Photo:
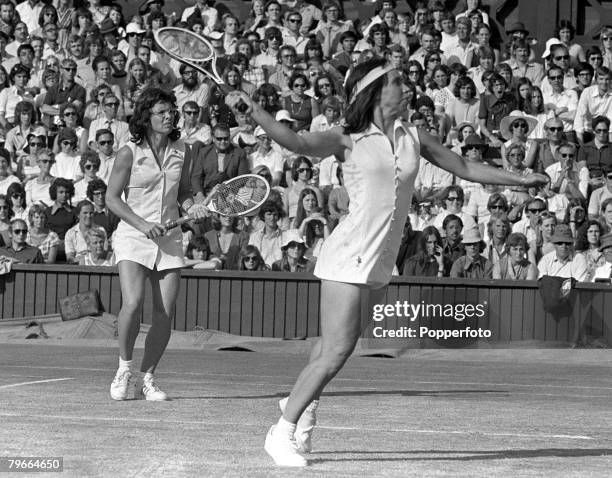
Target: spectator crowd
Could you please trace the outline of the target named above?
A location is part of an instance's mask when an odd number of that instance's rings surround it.
[[[343,185],[342,164],[334,157],[300,157],[278,145],[245,114],[234,115],[223,100],[228,91],[241,90],[297,133],[319,132],[341,125],[347,101],[342,85],[356,64],[372,58],[385,58],[403,74],[402,119],[427,132],[468,161],[482,162],[523,175],[536,171],[550,176],[550,183],[538,189],[472,183],[453,176],[421,158],[412,205],[396,264],[398,275],[523,280],[552,274],[584,281],[610,280],[612,260],[612,155],[610,123],[612,116],[612,26],[605,26],[590,45],[575,42],[576,29],[569,21],[559,21],[553,38],[537,38],[520,23],[509,24],[502,33],[489,21],[487,1],[467,0],[462,8],[451,12],[448,2],[377,0],[372,18],[346,19],[342,2],[326,0],[319,7],[301,0],[251,0],[249,14],[240,19],[224,4],[201,0],[179,13],[167,14],[163,0],[148,0],[128,19],[119,4],[76,0],[27,0],[16,5],[10,0],[0,0],[0,246],[3,261],[113,265],[112,239],[119,220],[107,209],[104,197],[116,154],[130,139],[128,124],[141,91],[156,85],[173,91],[177,99],[176,121],[192,161],[191,182],[195,197],[204,201],[218,183],[250,171],[265,178],[273,189],[269,199],[252,218],[215,217],[183,226],[184,249],[190,268],[311,272],[323,242],[348,213],[350,199]],[[216,53],[216,67],[226,81],[223,91],[196,69],[171,59],[156,47],[153,31],[171,25],[186,28],[207,39]]]

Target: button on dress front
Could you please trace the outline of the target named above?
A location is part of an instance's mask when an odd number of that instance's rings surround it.
[[[373,124],[364,132],[351,135],[352,147],[343,164],[344,183],[349,196],[349,213],[323,244],[314,273],[318,278],[334,281],[367,285],[373,288],[379,288],[389,283],[399,248],[410,205],[420,161],[420,147],[416,128],[406,126],[397,119],[394,125],[394,148],[384,133]]]
[[[160,169],[149,146],[145,143],[138,145],[129,141],[128,146],[132,151],[133,160],[129,181],[125,190],[126,202],[135,214],[150,222],[162,224],[179,218],[178,201],[179,184],[185,157],[185,147],[182,140],[169,142],[161,160],[162,164]],[[129,260],[140,264],[149,269],[164,270],[183,267],[185,263],[182,247],[182,236],[180,228],[171,229],[164,236],[153,239],[149,239],[141,232],[122,220],[119,224],[113,238],[113,245],[117,263],[123,260]]]

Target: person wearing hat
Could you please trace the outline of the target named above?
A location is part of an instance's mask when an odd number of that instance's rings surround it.
[[[490,94],[486,93],[481,97],[479,114],[478,115],[481,134],[485,137],[490,145],[496,148],[501,148],[502,144],[500,130],[501,119],[507,116],[516,109],[517,105],[516,98],[511,94],[506,92],[507,84],[505,79],[500,75],[496,73],[490,76]]]
[[[257,149],[249,156],[250,170],[253,170],[256,166],[264,165],[268,167],[272,174],[272,181],[271,186],[277,186],[280,182],[284,168],[284,161],[282,156],[279,151],[275,150],[272,146],[272,141],[265,131],[258,125],[254,131],[254,135],[257,140]],[[281,117],[289,117],[288,112],[285,111],[286,115],[281,115]]]
[[[465,249],[465,255],[460,257],[453,263],[450,273],[450,277],[457,278],[489,279],[492,278],[492,270],[493,266],[490,261],[480,254],[484,248],[484,243],[478,229],[473,228],[466,231],[461,242]]]
[[[125,54],[127,59],[128,64],[132,59],[137,57],[137,50],[141,43],[143,35],[146,31],[137,23],[131,21],[126,27],[126,39],[121,40],[119,43],[118,50]]]
[[[309,260],[304,257],[306,250],[305,242],[296,229],[290,229],[283,234],[283,238],[281,246],[282,254],[282,258],[272,263],[272,271],[299,272],[311,273],[314,269],[314,262]]]
[[[588,275],[588,266],[584,255],[575,253],[574,248],[574,239],[568,225],[560,224],[556,227],[550,241],[554,244],[555,250],[544,255],[537,266],[539,271],[539,278],[547,275],[568,278],[573,278],[580,282],[585,281]]]
[[[501,147],[501,151],[502,163],[504,168],[509,168],[510,166],[506,153],[511,144],[517,143],[522,145],[525,149],[524,167],[531,168],[534,163],[537,152],[537,141],[527,138],[536,127],[538,123],[537,119],[519,110],[514,110],[507,116],[503,117],[500,123],[500,132],[503,138],[507,140]]]
[[[601,237],[600,242],[599,250],[603,255],[605,259],[605,263],[597,268],[592,279],[593,282],[606,280],[609,284],[612,277],[612,234],[609,233]]]
[[[110,18],[106,18],[100,25],[100,33],[103,37],[110,50],[118,48],[120,41],[119,31],[117,26]]]

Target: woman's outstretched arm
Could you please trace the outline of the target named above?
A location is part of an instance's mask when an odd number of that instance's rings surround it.
[[[474,182],[490,184],[536,186],[548,183],[548,177],[538,173],[534,173],[524,176],[520,176],[505,170],[492,167],[488,165],[480,163],[465,161],[463,158],[441,144],[426,132],[419,130],[418,133],[421,146],[421,155],[433,164],[464,179]]]

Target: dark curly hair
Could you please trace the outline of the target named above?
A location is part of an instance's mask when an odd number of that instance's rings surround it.
[[[145,139],[145,136],[150,123],[151,112],[150,111],[153,106],[158,103],[170,103],[175,110],[177,107],[176,98],[173,93],[164,91],[160,88],[153,87],[143,91],[136,102],[133,115],[130,120],[129,125],[129,130],[132,136],[130,140],[140,146]],[[172,132],[168,135],[171,141],[177,141],[180,137],[180,131],[177,127],[178,115],[176,115]]]
[[[49,189],[49,196],[54,202],[57,198],[57,189],[64,186],[69,196],[70,201],[74,197],[75,191],[73,181],[68,179],[59,177],[54,180]]]
[[[102,190],[106,194],[107,187],[106,183],[100,178],[95,178],[89,182],[86,191],[86,195],[89,200],[93,202],[93,193],[98,190]]]

